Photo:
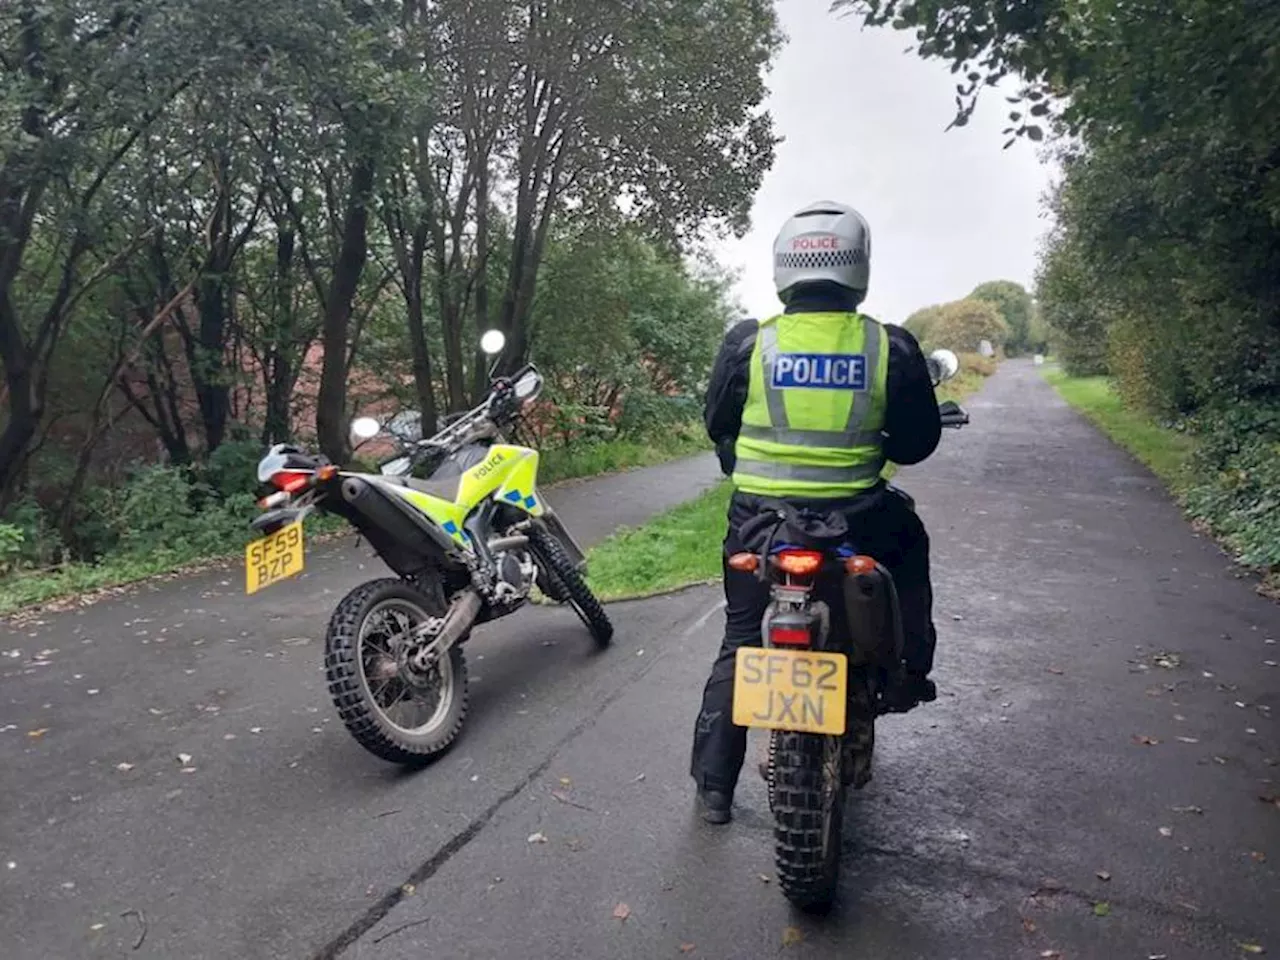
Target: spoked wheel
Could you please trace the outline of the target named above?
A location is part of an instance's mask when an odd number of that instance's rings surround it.
[[[535,524],[529,531],[529,541],[540,567],[546,571],[548,584],[554,592],[548,595],[555,596],[557,592],[575,611],[588,628],[597,645],[603,648],[609,644],[613,636],[614,628],[606,612],[566,553],[558,540],[550,532]]]
[[[346,728],[363,747],[382,759],[401,764],[423,764],[448,749],[458,735],[466,715],[468,690],[465,660],[459,643],[423,672],[408,663],[407,652],[412,631],[439,612],[425,595],[399,579],[382,579],[359,586],[340,602],[332,617],[326,639],[326,675],[332,699]]]
[[[847,787],[843,784],[841,738],[790,732],[775,732],[770,752],[770,799],[775,819],[775,850],[777,871],[784,896],[800,909],[812,912],[826,912],[834,902],[838,888],[844,807]]]

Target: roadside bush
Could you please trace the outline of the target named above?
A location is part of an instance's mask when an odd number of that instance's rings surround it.
[[[256,467],[264,452],[260,442],[246,438],[240,438],[222,443],[210,456],[204,467],[204,477],[209,486],[220,496],[225,498],[240,493],[252,492],[256,486]]]
[[[646,390],[633,390],[624,397],[617,423],[619,437],[644,437],[667,431],[676,426],[698,421],[701,414],[701,404],[696,398],[686,395],[670,396]]]
[[[1201,439],[1192,461],[1192,482],[1185,496],[1189,513],[1209,524],[1239,556],[1243,563],[1273,570],[1280,569],[1280,403],[1254,403],[1225,405],[1199,414],[1193,423]]]
[[[956,352],[977,353],[983,340],[989,341],[993,347],[999,348],[1008,336],[1008,328],[998,309],[989,302],[977,300],[962,300],[947,304],[940,308],[937,318],[929,325],[928,348],[944,347]]]
[[[11,524],[0,522],[0,574],[4,574],[13,570],[20,561],[23,550],[24,537],[21,529]]]

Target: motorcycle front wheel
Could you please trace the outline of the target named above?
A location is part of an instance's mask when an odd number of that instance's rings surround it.
[[[440,613],[427,595],[404,581],[390,578],[368,582],[352,590],[334,610],[326,636],[325,669],[329,692],[346,729],[360,745],[383,760],[406,765],[423,765],[447,750],[457,738],[467,713],[468,687],[465,659],[460,643],[456,643],[426,671],[418,672],[403,655],[413,629]]]

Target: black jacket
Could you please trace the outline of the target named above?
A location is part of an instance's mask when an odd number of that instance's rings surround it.
[[[902,327],[885,324],[889,346],[887,400],[883,452],[888,460],[901,465],[917,464],[932,454],[940,442],[941,426],[937,401],[923,352],[912,334]],[[755,319],[740,322],[727,332],[713,367],[705,404],[705,422],[708,433],[715,445],[725,474],[733,472],[734,446],[739,432],[748,390],[750,363],[759,324]],[[829,296],[818,295],[790,301],[786,313],[849,311],[854,306]]]

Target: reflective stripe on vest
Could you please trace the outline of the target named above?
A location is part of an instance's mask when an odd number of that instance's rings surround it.
[[[831,467],[789,464],[777,461],[767,461],[751,459],[737,459],[736,471],[773,480],[791,480],[832,485],[852,484],[861,481],[878,479],[885,462],[882,458],[865,464],[846,467]]]

